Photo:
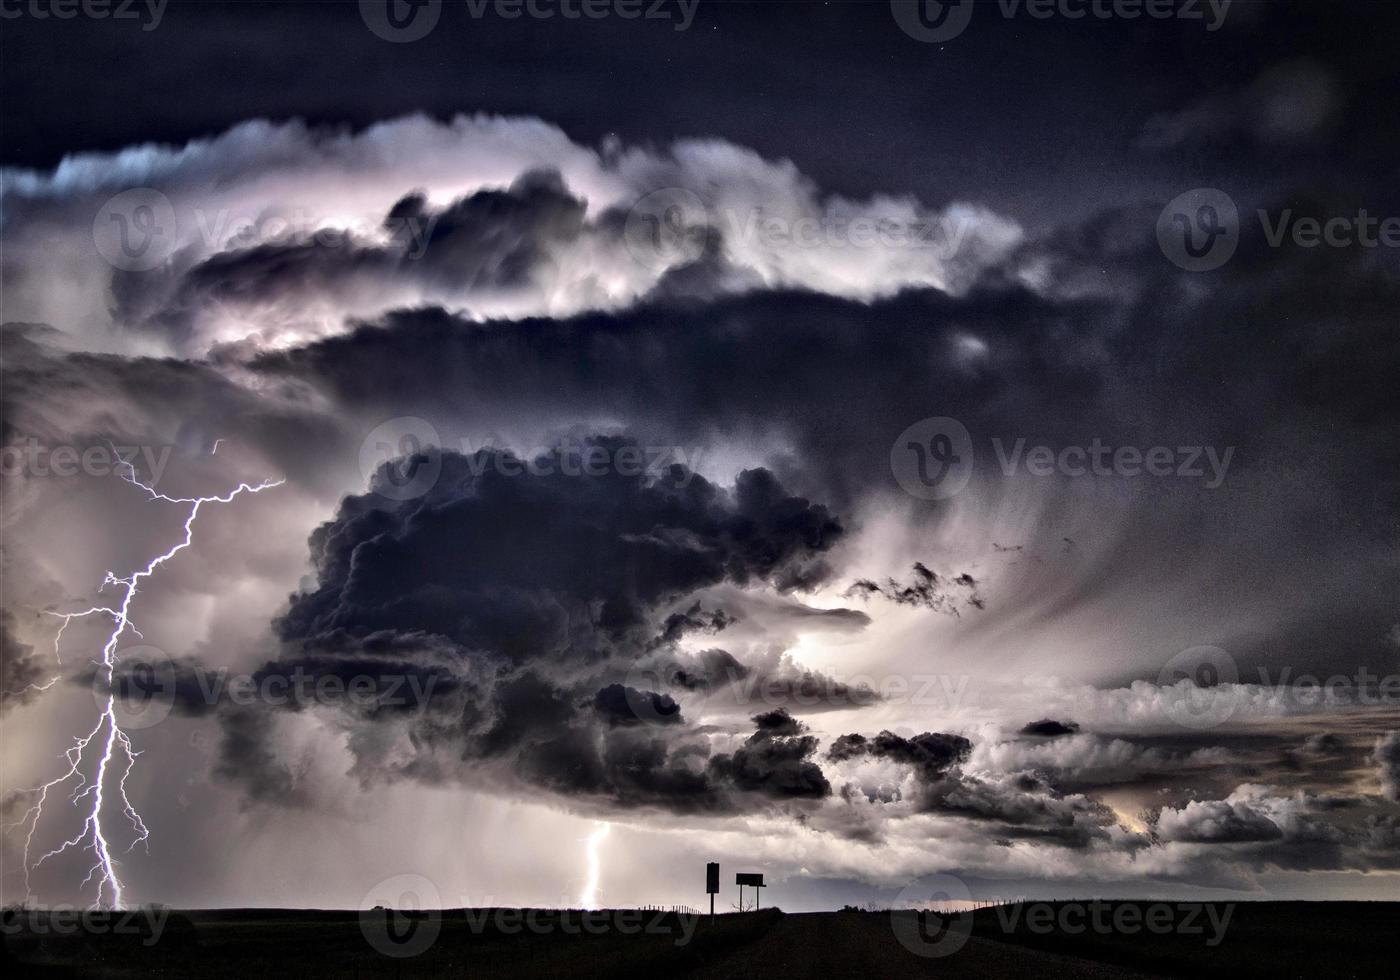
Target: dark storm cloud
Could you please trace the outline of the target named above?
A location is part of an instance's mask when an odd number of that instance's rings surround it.
[[[1079,731],[1079,726],[1073,722],[1063,722],[1051,719],[1044,719],[1026,724],[1020,731],[1023,735],[1046,737],[1056,737],[1073,734]]]
[[[1323,646],[1302,637],[1337,633],[1337,617],[1358,619],[1347,654],[1376,653],[1392,613],[1376,605],[1389,575],[1380,559],[1385,538],[1347,528],[1378,527],[1400,506],[1400,479],[1391,463],[1400,435],[1393,380],[1400,356],[1385,319],[1400,290],[1361,254],[1335,250],[1272,249],[1251,234],[1234,261],[1206,284],[1185,278],[1165,260],[1150,237],[1154,210],[1101,215],[1081,225],[1080,252],[1039,244],[1073,270],[1109,261],[1123,295],[1061,299],[995,280],[961,298],[920,290],[868,305],[806,293],[758,294],[699,305],[650,305],[616,314],[586,314],[567,320],[476,325],[433,310],[392,314],[379,324],[296,351],[264,354],[253,363],[258,373],[309,383],[333,401],[488,426],[523,408],[549,419],[618,411],[671,438],[705,440],[754,427],[794,446],[783,478],[841,505],[888,486],[889,446],[906,426],[932,414],[952,414],[980,440],[976,465],[983,492],[995,494],[1004,479],[988,440],[1086,446],[1094,437],[1116,444],[1235,446],[1233,480],[1262,480],[1274,461],[1313,454],[1313,440],[1325,425],[1332,463],[1315,477],[1339,488],[1327,525],[1302,520],[1299,535],[1286,540],[1254,530],[1316,510],[1315,504],[1292,492],[1275,493],[1247,508],[1255,520],[1234,522],[1230,534],[1284,562],[1305,551],[1326,563],[1361,557],[1376,585],[1348,594],[1325,588],[1304,596],[1255,565],[1220,573],[1240,585],[1284,592],[1297,630],[1267,655],[1299,666]],[[1187,480],[1136,481],[1113,488],[1131,508],[1115,526],[1115,560],[1100,562],[1074,595],[1081,604],[1098,593],[1150,586],[1193,552],[1230,567],[1230,551],[1193,533],[1206,510],[1243,508],[1242,498],[1223,493],[1207,496]],[[969,363],[956,354],[963,333],[979,337],[988,354]],[[1259,409],[1263,404],[1301,406],[1291,421]],[[921,578],[892,590],[917,599]],[[827,410],[809,403],[811,390],[825,391]],[[1158,544],[1166,535],[1179,543],[1165,558]],[[1340,491],[1355,483],[1373,488],[1363,496]]]
[[[354,291],[375,292],[413,286],[478,293],[533,287],[547,291],[554,285],[549,253],[554,246],[577,240],[583,225],[585,202],[569,194],[557,172],[537,171],[524,173],[507,188],[483,190],[435,210],[421,192],[409,193],[390,208],[379,230],[389,239],[383,244],[371,244],[363,234],[335,228],[301,230],[290,242],[231,242],[223,250],[186,268],[178,259],[164,272],[115,272],[112,284],[115,318],[134,328],[156,331],[180,348],[190,340],[195,319],[213,309],[236,310],[246,317],[268,316],[288,304],[306,304]],[[276,214],[260,216],[265,226],[278,218]]]
[[[744,663],[725,650],[716,648],[693,652],[673,650],[639,664],[641,674],[679,690],[696,692],[704,695],[709,705],[743,707],[757,702],[774,706],[775,710],[809,713],[844,710],[872,705],[882,700],[880,694],[863,683],[848,684],[829,674],[802,667],[790,658],[774,652]]]
[[[877,758],[885,758],[912,766],[926,779],[934,779],[942,775],[952,766],[966,759],[973,744],[963,736],[940,733],[923,733],[908,739],[885,730],[869,741],[867,748],[869,754]]]
[[[114,696],[119,704],[139,711],[166,707],[177,716],[192,718],[204,717],[214,713],[225,701],[223,688],[213,681],[200,662],[191,658],[172,659],[164,656],[143,656],[139,649],[136,654],[123,656],[113,668],[109,682],[103,669],[95,662],[88,663],[67,678],[69,682],[103,696]]]
[[[1036,406],[1052,407],[1043,424],[1094,411],[1102,379],[1076,356],[1072,336],[1057,337],[1073,323],[1092,323],[1106,312],[1091,305],[1048,303],[1014,288],[957,300],[932,292],[916,292],[870,306],[808,293],[761,294],[699,306],[646,306],[618,314],[586,314],[563,322],[536,320],[507,324],[469,324],[438,310],[392,314],[383,323],[299,351],[263,354],[252,365],[263,375],[306,381],[339,403],[387,407],[384,371],[402,380],[392,412],[416,411],[428,418],[494,418],[510,407],[578,417],[607,409],[683,440],[754,427],[794,439],[797,476],[849,498],[888,470],[889,443],[907,426],[937,408],[964,413],[986,404],[1001,420],[984,419],[981,431],[1016,431]],[[982,370],[966,371],[949,356],[958,327],[982,334],[1001,354]],[[814,389],[827,393],[820,407],[809,402]],[[992,391],[1010,401],[990,401]]]
[[[745,680],[752,672],[749,667],[741,663],[727,651],[716,648],[692,654],[678,654],[673,665],[669,665],[669,680],[673,685],[688,690],[711,690],[726,684],[732,684]]]
[[[976,581],[970,574],[962,573],[944,580],[919,561],[913,565],[913,578],[907,585],[890,578],[884,586],[867,579],[858,580],[847,589],[843,596],[866,598],[878,596],[897,604],[926,608],[958,616],[960,606],[968,605],[980,609],[985,607],[985,602],[976,592]]]
[[[1032,774],[1023,773],[984,778],[954,771],[924,787],[920,808],[926,812],[945,813],[972,819],[994,822],[1001,836],[1034,839],[1067,847],[1087,847],[1092,841],[1107,839],[1106,829],[1118,823],[1110,808],[1087,796],[1062,793]]]
[[[1110,809],[1087,796],[1064,794],[1034,772],[1016,772],[990,776],[972,775],[961,768],[972,753],[973,743],[963,736],[943,733],[925,733],[908,738],[886,731],[872,737],[854,734],[839,736],[828,749],[827,757],[834,762],[848,762],[865,757],[885,759],[910,767],[917,780],[917,796],[911,801],[918,812],[953,816],[996,824],[996,834],[1006,838],[1026,838],[1066,847],[1081,848],[1106,837],[1106,829],[1117,822]]]
[[[757,727],[758,733],[773,736],[791,736],[803,734],[807,730],[806,726],[794,718],[783,708],[778,708],[771,711],[762,713],[753,717],[753,721]]]
[[[841,537],[842,525],[823,507],[787,493],[772,474],[762,469],[741,472],[732,488],[722,488],[694,474],[584,476],[559,465],[518,470],[496,466],[498,449],[474,455],[434,454],[439,477],[421,497],[400,501],[374,493],[345,498],[335,519],[316,530],[310,542],[318,584],[294,596],[278,627],[286,652],[259,673],[384,677],[410,672],[445,682],[417,712],[374,713],[383,724],[406,723],[424,757],[379,773],[433,780],[453,777],[439,755],[452,747],[466,765],[498,765],[528,786],[561,794],[590,796],[623,806],[659,806],[685,812],[729,810],[745,792],[772,799],[821,797],[830,789],[809,757],[817,744],[783,711],[758,716],[759,731],[732,755],[715,756],[685,722],[681,704],[666,693],[598,679],[626,675],[635,659],[690,632],[717,632],[732,618],[691,601],[676,615],[664,608],[707,586],[819,580],[819,557]],[[748,671],[728,654],[696,657],[696,669]],[[632,444],[620,437],[597,436],[587,444],[615,450]],[[256,760],[250,738],[235,729],[238,753]],[[701,686],[700,673],[674,676],[681,689]],[[361,774],[374,779],[375,759],[360,758]]]
[[[864,756],[886,759],[911,766],[927,781],[937,780],[957,763],[967,760],[973,744],[964,736],[941,733],[924,733],[907,738],[885,730],[870,738],[856,733],[839,736],[830,747],[826,756],[834,761],[846,761]]]
[[[777,799],[802,798],[820,798],[830,795],[831,787],[819,766],[809,760],[816,753],[818,741],[814,736],[800,734],[805,728],[780,709],[753,717],[758,730],[730,755],[715,757],[710,764],[710,770],[718,778],[742,790]]]
[[[647,612],[662,603],[727,580],[741,585],[764,580],[782,584],[821,573],[817,558],[841,536],[842,526],[821,506],[788,494],[770,472],[760,469],[741,472],[731,493],[690,474],[682,485],[612,472],[600,477],[569,476],[561,456],[546,475],[505,476],[490,449],[470,457],[442,452],[437,483],[421,498],[397,503],[375,493],[344,499],[336,520],[316,530],[310,545],[320,581],[316,590],[296,595],[278,630],[285,640],[307,640],[340,628],[357,635],[384,629],[420,629],[446,637],[468,649],[484,648],[518,662],[546,656],[563,647],[571,630],[586,629],[615,641],[645,623]],[[589,443],[612,451],[626,444],[617,437],[599,437]],[[573,655],[585,660],[594,654],[579,649]]]
[[[687,610],[671,614],[665,619],[661,632],[655,640],[655,645],[674,644],[687,635],[696,633],[710,635],[720,632],[734,622],[733,615],[722,609],[704,610],[698,601]]]
[[[682,720],[679,705],[668,695],[636,690],[615,682],[599,690],[595,696],[593,706],[599,716],[612,726],[628,726],[641,724],[654,720],[659,724],[679,724]],[[641,710],[636,707],[640,702]]]
[[[868,741],[866,737],[857,733],[842,735],[833,741],[827,752],[827,757],[834,761],[844,761],[865,755],[868,751]]]

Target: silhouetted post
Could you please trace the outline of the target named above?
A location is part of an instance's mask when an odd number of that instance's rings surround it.
[[[713,922],[715,896],[719,890],[719,864],[715,862],[707,863],[706,885],[710,900],[710,918]]]

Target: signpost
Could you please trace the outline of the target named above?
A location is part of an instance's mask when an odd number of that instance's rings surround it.
[[[755,911],[761,903],[761,889],[764,883],[762,873],[737,873],[736,878],[736,883],[739,887],[739,905],[741,912],[743,908],[743,886],[748,885],[756,888]]]
[[[720,885],[719,878],[719,871],[720,865],[716,862],[709,862],[706,867],[706,888],[710,898],[710,916],[713,921],[715,896],[718,893]]]

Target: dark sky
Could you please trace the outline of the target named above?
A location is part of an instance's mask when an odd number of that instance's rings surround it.
[[[147,140],[177,142],[213,134],[251,116],[361,125],[413,111],[444,117],[460,112],[542,115],[586,143],[614,133],[629,141],[666,141],[685,136],[720,136],[774,158],[789,158],[833,192],[909,191],[935,203],[967,194],[1044,219],[1068,208],[1129,198],[1169,183],[1271,182],[1281,171],[1354,169],[1375,177],[1394,165],[1395,129],[1386,110],[1397,97],[1391,48],[1400,18],[1392,3],[1233,1],[1220,30],[1207,31],[1207,21],[1002,18],[990,0],[964,33],[946,44],[923,44],[895,29],[887,3],[702,0],[688,31],[669,20],[534,21],[470,16],[464,0],[447,0],[434,31],[414,43],[386,44],[367,30],[354,2],[172,2],[156,30],[144,32],[138,22],[18,19],[7,23],[4,40],[4,156],[8,163],[46,167],[73,150],[113,149]],[[1240,89],[1269,67],[1296,57],[1323,61],[1353,101],[1334,144],[1349,148],[1344,161],[1292,149],[1286,161],[1255,147],[1214,144],[1145,163],[1134,148],[1144,118],[1220,92]]]

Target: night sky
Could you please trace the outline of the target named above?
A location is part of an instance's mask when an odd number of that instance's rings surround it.
[[[587,0],[259,3],[130,3],[3,0],[2,402],[3,901],[361,907],[400,874],[424,876],[444,905],[700,903],[700,864],[764,871],[774,900],[790,911],[899,900],[935,874],[977,896],[1395,897],[1400,836],[1400,21],[1395,4],[1123,0],[960,4]]]

